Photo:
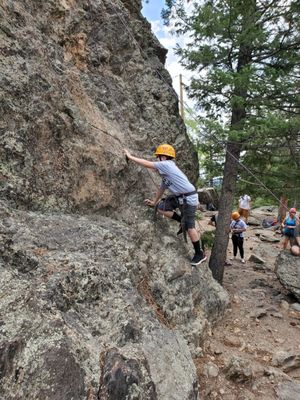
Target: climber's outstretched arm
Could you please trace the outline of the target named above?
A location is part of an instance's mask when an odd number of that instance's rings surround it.
[[[124,149],[124,153],[127,157],[128,159],[133,161],[138,164],[149,169],[155,169],[154,162],[149,161],[145,159],[139,158],[132,155],[131,154],[127,149]]]

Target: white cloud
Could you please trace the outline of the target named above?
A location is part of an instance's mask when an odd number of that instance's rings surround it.
[[[191,71],[187,71],[180,65],[179,57],[175,54],[174,50],[177,44],[184,48],[190,40],[188,36],[178,36],[171,33],[175,31],[175,21],[171,20],[169,26],[164,25],[162,20],[156,14],[152,21],[150,15],[154,15],[150,12],[150,8],[148,6],[148,20],[151,24],[152,31],[161,43],[168,51],[166,62],[166,68],[170,74],[173,82],[173,86],[178,95],[180,91],[179,76],[181,73],[183,84],[188,86],[192,75]],[[194,5],[190,0],[184,0],[187,12],[191,12]],[[184,99],[184,103],[187,103],[189,107],[193,108],[193,102],[187,98],[187,95],[183,89]],[[164,6],[163,2],[161,0],[157,0],[156,6],[160,9]],[[172,12],[176,13],[175,7]],[[155,0],[152,1],[155,5]]]
[[[154,33],[160,42],[168,51],[166,63],[166,67],[170,73],[171,76],[174,81],[174,87],[177,93],[179,92],[179,85],[176,84],[175,80],[178,81],[179,73],[186,77],[184,83],[188,83],[186,80],[189,80],[191,74],[189,73],[187,74],[183,67],[180,65],[179,58],[175,53],[174,50],[178,42],[181,46],[185,42],[185,38],[179,38],[171,34],[171,28],[165,26],[159,19],[155,21],[150,21],[153,33]]]
[[[152,30],[153,33],[158,37],[160,32],[163,30],[162,23],[160,20],[156,20],[154,21],[150,21]]]
[[[169,37],[163,37],[159,38],[161,44],[168,49],[172,49],[176,46],[176,42],[177,43],[175,38]]]
[[[159,19],[155,21],[151,21],[152,30],[160,42],[168,51],[166,62],[166,68],[169,72],[171,76],[173,84],[173,87],[179,97],[180,95],[180,84],[179,75],[182,74],[182,79],[183,85],[189,85],[192,74],[192,72],[187,70],[181,65],[179,60],[179,56],[176,55],[174,50],[178,44],[183,47],[189,42],[189,38],[184,36],[179,37],[171,34],[172,26],[170,27],[165,26]],[[184,105],[188,105],[190,108],[194,108],[193,101],[187,98],[187,93],[183,89],[183,99]]]

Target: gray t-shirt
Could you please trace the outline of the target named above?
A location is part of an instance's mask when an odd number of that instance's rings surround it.
[[[169,189],[173,194],[178,195],[191,192],[197,189],[193,186],[189,181],[186,175],[178,168],[173,160],[162,161],[154,162],[154,166],[158,171],[162,178],[161,188],[165,189]],[[198,205],[198,193],[186,197],[187,204],[194,206]]]

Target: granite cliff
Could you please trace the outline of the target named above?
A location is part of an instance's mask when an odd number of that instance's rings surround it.
[[[147,177],[140,180],[138,174],[127,167],[121,148],[126,146],[141,154],[151,155],[151,148],[161,141],[170,141],[174,143],[187,170],[195,181],[196,175],[196,157],[186,137],[183,124],[178,115],[178,102],[171,87],[171,80],[164,66],[166,51],[152,35],[149,24],[140,14],[140,1],[51,1],[4,1],[1,11],[1,114],[1,195],[12,200],[15,204],[33,209],[84,210],[93,211],[120,207],[119,192],[126,198],[131,197],[131,185],[144,194],[152,184]]]
[[[0,364],[1,392],[5,399],[57,400],[128,399],[190,400],[199,398],[198,383],[193,359],[210,327],[223,313],[228,301],[227,294],[212,278],[207,266],[197,270],[190,267],[187,256],[189,248],[176,237],[176,227],[165,220],[152,223],[152,212],[141,205],[143,198],[151,196],[159,180],[157,176],[126,162],[121,149],[127,147],[140,156],[151,157],[153,146],[165,141],[174,144],[178,153],[178,164],[195,183],[198,172],[197,158],[178,113],[178,101],[171,87],[171,79],[164,67],[166,51],[152,34],[149,23],[141,16],[141,0],[85,0],[15,1],[3,0],[0,9],[1,77],[0,220]]]

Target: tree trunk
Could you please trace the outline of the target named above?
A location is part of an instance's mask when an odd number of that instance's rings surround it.
[[[226,159],[225,162],[223,182],[219,204],[219,210],[215,238],[209,263],[209,267],[212,271],[213,276],[221,285],[223,281],[224,267],[225,263],[229,237],[229,228],[231,220],[231,216],[234,194],[238,171],[238,163],[240,155],[241,146],[230,141],[227,145]]]
[[[231,216],[234,196],[239,164],[240,154],[242,147],[242,142],[228,141],[226,147],[226,155],[224,168],[223,181],[219,205],[219,212],[215,238],[210,259],[209,266],[212,271],[213,277],[221,284],[223,283],[224,265],[225,265],[229,236]],[[245,107],[242,105],[237,105],[232,107],[231,126],[232,129],[241,130],[243,129],[246,113]],[[243,88],[236,88],[235,94],[245,99],[247,95],[247,91]],[[247,59],[244,58],[247,53],[244,51],[240,53],[244,56],[240,60],[241,65],[243,61],[247,64]]]
[[[221,284],[223,283],[224,265],[225,265],[227,249],[229,237],[229,231],[233,201],[238,171],[240,154],[242,147],[241,142],[229,141],[227,143],[223,182],[219,205],[219,212],[215,238],[210,259],[209,266],[212,271],[213,277]],[[252,51],[253,45],[249,36],[245,34],[255,22],[255,16],[256,0],[249,0],[248,7],[245,8],[245,13],[243,16],[243,24],[244,38],[240,44],[237,68],[237,73],[239,73],[252,62]],[[232,107],[231,122],[231,130],[236,131],[243,131],[246,115],[245,101],[247,96],[247,88],[249,81],[240,82],[236,80],[233,96],[245,100],[240,102],[236,102]]]
[[[280,201],[278,212],[277,221],[281,224],[285,218],[286,217],[286,213],[288,208],[287,203],[288,203],[288,199],[284,196],[281,196]]]

